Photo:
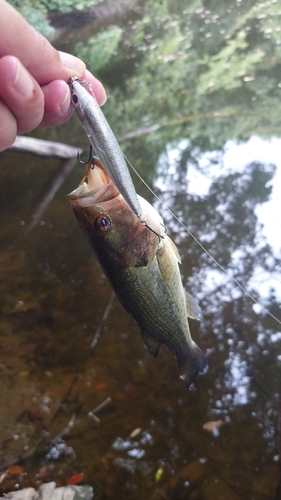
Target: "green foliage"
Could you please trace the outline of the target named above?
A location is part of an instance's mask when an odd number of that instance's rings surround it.
[[[198,87],[198,94],[204,94],[207,92],[212,93],[215,91],[220,89],[229,90],[243,86],[243,77],[251,79],[251,76],[247,77],[246,75],[252,75],[255,71],[255,65],[263,59],[265,54],[262,50],[250,51],[245,54],[245,49],[249,48],[246,39],[246,32],[242,31],[222,49],[218,54],[211,56],[206,55],[201,63],[209,69],[200,76]]]
[[[47,14],[52,11],[57,10],[64,13],[70,12],[74,9],[81,10],[96,5],[102,1],[100,0],[77,0],[74,4],[73,0],[25,0],[24,2],[21,0],[9,0],[9,3],[15,7],[29,23],[37,29],[41,33],[48,38],[52,38],[54,34],[54,29],[50,24],[47,18]]]
[[[47,10],[42,2],[38,0],[26,0],[24,3],[19,0],[10,0],[10,2],[22,15],[28,22],[42,34],[47,38],[51,38],[54,33],[54,29],[50,25],[48,20],[46,16]]]
[[[47,38],[51,38],[54,34],[54,29],[49,23],[45,15],[42,11],[35,9],[35,8],[24,5],[21,9],[20,11],[24,18],[35,28],[43,35]]]
[[[21,0],[9,0],[9,2],[16,8],[21,11],[24,6],[28,6],[43,12],[49,12],[53,10],[57,10],[61,12],[69,12],[74,9],[81,10],[95,5],[102,2],[99,0],[78,0],[75,2],[72,0],[25,0],[24,2]]]
[[[103,80],[109,97],[105,109],[116,134],[121,137],[132,131],[146,128],[158,124],[158,130],[125,143],[125,148],[135,150],[132,144],[137,145],[151,164],[165,148],[166,144],[186,137],[195,142],[200,138],[201,148],[220,148],[229,139],[246,139],[253,134],[265,136],[280,135],[281,125],[279,107],[281,88],[281,11],[280,2],[251,0],[220,2],[216,0],[209,0],[208,5],[202,0],[187,1],[183,0],[146,0],[143,4],[143,11],[122,29],[116,24],[96,36],[77,44],[74,50],[77,56],[85,60],[89,69]],[[65,12],[74,6],[72,0],[28,0],[24,3],[25,15],[31,19],[29,12],[39,9],[43,20],[46,13],[54,8]],[[89,5],[90,0],[75,4],[75,8],[83,8]],[[14,5],[23,9],[21,0],[13,0]],[[41,24],[35,19],[36,28]],[[141,162],[137,156],[134,161]]]
[[[73,10],[73,9],[82,10],[92,6],[96,5],[102,1],[100,0],[76,0],[75,2],[72,0],[47,0],[42,2],[46,7],[49,11],[55,10],[59,10],[61,12],[69,12]]]
[[[265,39],[271,39],[279,44],[280,44],[281,40],[281,25],[280,27],[281,9],[280,2],[276,0],[271,1],[259,2],[255,3],[251,11],[251,17],[255,18],[259,20],[259,30],[263,35]]]
[[[201,0],[195,0],[187,4],[182,0],[163,0],[162,2],[146,1],[143,16],[127,27],[118,47],[118,62],[127,60],[125,72],[119,79],[116,61],[112,58],[102,74],[109,98],[105,109],[118,136],[156,124],[161,126],[158,131],[136,139],[147,157],[154,157],[165,149],[166,143],[188,137],[192,142],[200,138],[204,148],[221,148],[228,139],[244,140],[255,134],[267,137],[273,134],[280,135],[281,119],[278,114],[280,94],[281,23],[280,4],[269,2],[260,3],[256,0],[220,2],[211,0],[206,8]]]
[[[109,28],[103,32],[89,39],[86,44],[80,43],[76,45],[75,50],[75,54],[80,58],[86,62],[88,68],[94,73],[96,73],[108,64],[113,54],[116,50],[118,46],[120,40],[122,36],[122,29],[117,26],[114,26]]]

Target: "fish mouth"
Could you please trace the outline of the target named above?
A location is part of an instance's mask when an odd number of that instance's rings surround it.
[[[69,201],[73,206],[78,204],[85,207],[94,204],[111,200],[119,195],[119,192],[108,174],[99,160],[94,159],[93,163],[87,163],[85,175],[76,189],[66,196]]]

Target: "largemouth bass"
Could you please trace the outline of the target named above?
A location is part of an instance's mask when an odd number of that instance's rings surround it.
[[[180,260],[176,246],[163,230],[163,220],[156,210],[144,199],[138,196],[143,217],[148,225],[142,223],[139,217],[126,202],[99,161],[95,161],[94,169],[89,164],[86,175],[88,183],[84,181],[79,187],[67,196],[81,227],[88,239],[106,276],[123,306],[133,317],[139,326],[145,343],[152,355],[156,358],[161,344],[165,344],[174,355],[178,363],[181,377],[189,387],[198,373],[204,373],[208,366],[204,355],[191,337],[188,318],[201,319],[201,310],[195,300],[185,292],[181,280],[179,269]]]

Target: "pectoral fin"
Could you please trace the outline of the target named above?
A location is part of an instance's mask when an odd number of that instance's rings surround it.
[[[174,242],[173,242],[169,236],[166,236],[168,242],[172,250],[176,257],[179,264],[181,264],[181,259],[180,255],[178,251],[178,249]]]
[[[143,331],[142,330],[142,334],[144,342],[151,354],[156,358],[158,355],[159,350],[160,348],[160,343],[152,338],[150,335]]]
[[[192,318],[190,319],[195,319],[200,321],[202,318],[202,312],[200,307],[196,300],[186,291],[185,290],[186,302],[186,307],[187,317]]]
[[[176,246],[171,239],[167,236],[165,236],[165,240],[160,240],[156,254],[159,270],[164,281],[168,282],[175,271],[174,263],[174,257],[176,257],[176,261],[180,264],[180,257]],[[171,259],[171,253],[174,254]]]

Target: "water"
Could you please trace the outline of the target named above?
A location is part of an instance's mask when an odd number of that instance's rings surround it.
[[[170,235],[177,245],[182,258],[181,271],[185,287],[200,301],[204,316],[200,326],[191,323],[193,337],[207,355],[210,368],[207,374],[197,377],[194,389],[188,390],[178,378],[177,365],[171,354],[163,347],[156,361],[145,348],[138,328],[115,299],[105,322],[100,322],[111,297],[111,291],[64,196],[78,185],[84,169],[77,163],[41,216],[35,228],[22,238],[38,203],[48,192],[51,176],[61,165],[59,160],[36,158],[25,154],[1,153],[1,313],[0,324],[1,406],[0,417],[1,463],[7,466],[17,457],[22,457],[23,474],[16,476],[6,475],[0,486],[5,491],[50,480],[62,485],[74,474],[84,472],[86,483],[93,485],[96,499],[252,499],[280,499],[280,398],[281,326],[248,297],[210,259],[163,206],[134,178],[139,193],[154,203],[164,218]],[[125,35],[110,64],[98,70],[110,95],[104,111],[118,137],[142,129],[144,134],[122,142],[122,147],[137,170],[218,262],[250,292],[260,304],[280,319],[280,149],[278,60],[273,60],[279,53],[277,4],[211,3],[208,9],[195,5],[180,17],[175,10],[183,6],[179,1],[169,15],[155,3],[117,20]],[[35,135],[86,147],[87,140],[75,115],[69,124],[56,130],[36,131]],[[109,397],[111,401],[97,415],[101,421],[100,426],[86,415]],[[74,416],[78,420],[68,435],[59,436]],[[100,326],[100,337],[94,349],[88,348]],[[153,132],[145,129],[156,124],[161,126]],[[222,72],[216,60],[228,65]],[[223,51],[231,47],[229,56]]]

